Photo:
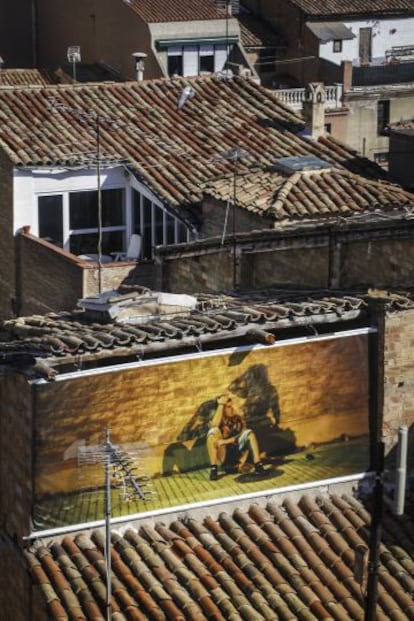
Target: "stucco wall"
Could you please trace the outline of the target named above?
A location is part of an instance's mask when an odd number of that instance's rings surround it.
[[[374,159],[375,153],[388,152],[389,138],[377,134],[377,116],[378,100],[390,100],[390,123],[394,123],[404,119],[412,118],[412,114],[414,102],[414,88],[404,86],[397,89],[378,88],[369,90],[355,89],[345,95],[345,103],[349,108],[347,138],[345,143],[370,159]]]

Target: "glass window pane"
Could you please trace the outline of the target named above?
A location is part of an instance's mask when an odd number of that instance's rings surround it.
[[[167,244],[171,244],[175,243],[175,219],[171,216],[167,214],[166,215],[166,242]]]
[[[69,194],[69,225],[71,229],[79,229],[94,228],[98,226],[97,191],[89,191],[87,192],[74,192]]]
[[[70,237],[70,252],[77,255],[86,254],[98,254],[98,233],[78,234],[72,234]],[[124,231],[103,231],[102,236],[102,255],[110,255],[111,252],[116,252],[123,248],[124,248]]]
[[[178,75],[183,75],[183,64],[182,47],[172,47],[168,49],[167,55],[168,61],[168,66],[167,68],[169,76]]]
[[[163,234],[163,229],[164,211],[157,207],[154,208],[155,226],[155,245],[161,245],[164,243]]]
[[[120,226],[125,224],[124,195],[124,191],[121,189],[111,189],[107,190],[102,190],[101,194],[102,198],[102,226]]]
[[[49,196],[42,196],[38,198],[38,215],[39,237],[45,239],[58,246],[63,248],[63,200],[61,195],[53,195]]]
[[[141,221],[140,214],[141,194],[135,190],[133,190],[132,218],[133,233],[141,234]]]
[[[87,191],[85,192],[72,192],[69,196],[69,225],[71,229],[82,229],[98,227],[98,191]],[[122,189],[101,190],[102,210],[102,226],[119,226],[125,224],[125,219],[123,193]]]
[[[203,72],[207,72],[211,73],[214,72],[214,55],[203,55],[205,56],[200,56],[200,73]]]
[[[177,242],[179,243],[188,241],[187,240],[187,228],[183,223],[178,221],[178,227]]]
[[[143,229],[142,233],[143,237],[143,242],[142,257],[146,259],[152,258],[152,204],[150,200],[144,196],[143,199]]]

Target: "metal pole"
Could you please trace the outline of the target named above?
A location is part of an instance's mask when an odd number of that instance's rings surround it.
[[[383,482],[384,460],[384,442],[378,442],[376,446],[376,458],[377,462],[376,467],[375,483],[373,495],[373,506],[372,510],[369,549],[368,575],[365,616],[365,621],[376,621],[376,610],[378,595],[378,574],[380,562],[380,552],[383,512]]]
[[[106,533],[105,542],[106,579],[107,584],[106,607],[106,620],[111,621],[111,541],[110,525],[111,517],[111,496],[110,473],[112,450],[112,445],[110,441],[110,431],[108,427],[106,430],[105,453],[105,535]]]
[[[96,113],[96,155],[97,163],[96,167],[97,171],[97,184],[98,206],[98,243],[97,247],[98,261],[98,291],[100,295],[102,292],[102,203],[101,180],[100,157],[100,118],[99,113]]]
[[[233,180],[233,208],[232,212],[233,246],[233,289],[236,290],[237,286],[237,268],[236,253],[237,249],[236,236],[236,187],[237,165],[237,161],[236,157],[234,161]]]

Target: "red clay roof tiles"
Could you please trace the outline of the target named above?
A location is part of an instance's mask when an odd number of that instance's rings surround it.
[[[308,15],[314,17],[353,16],[362,15],[360,16],[396,14],[402,15],[414,12],[414,0],[317,0],[288,0],[293,4],[299,7]]]
[[[222,19],[226,17],[225,5],[214,0],[180,0],[180,2],[176,2],[169,0],[121,0],[125,5],[130,7],[142,20],[148,23],[161,22],[191,21],[200,20]]]
[[[101,162],[123,162],[165,202],[174,207],[193,204],[202,200],[202,184],[233,170],[233,163],[224,156],[236,146],[249,154],[238,166],[241,172],[254,166],[263,168],[272,165],[275,159],[287,156],[316,156],[325,160],[333,167],[346,167],[359,173],[379,175],[379,168],[331,139],[314,142],[297,134],[303,126],[301,120],[275,98],[270,92],[251,81],[237,78],[225,80],[213,76],[190,79],[165,79],[139,82],[63,85],[43,87],[0,89],[0,147],[16,166],[41,167],[85,167],[94,165],[98,148],[96,135],[97,123],[100,130],[99,153]],[[196,95],[179,110],[176,102],[185,85],[193,87]]]
[[[141,620],[181,619],[202,620],[248,619],[252,621],[276,619],[319,619],[356,620],[364,618],[365,598],[363,588],[355,579],[355,552],[358,545],[368,550],[370,515],[360,502],[348,496],[312,497],[307,494],[296,501],[287,496],[281,505],[274,501],[265,507],[253,503],[248,511],[238,508],[232,515],[222,512],[217,519],[207,516],[202,522],[190,516],[186,520],[151,526],[137,523],[137,529],[128,527],[124,534],[112,533],[112,607],[123,618]],[[104,537],[100,531],[63,537],[61,544],[36,542],[26,554],[33,580],[41,591],[51,619],[73,618],[90,620],[102,619],[105,604]],[[414,572],[407,569],[403,563],[411,560],[414,543],[414,523],[407,517],[399,519],[386,514],[379,566],[377,619],[414,619]],[[346,512],[348,528],[337,530],[338,517]],[[404,540],[406,548],[398,545],[399,536]],[[341,553],[346,548],[351,551],[346,556]],[[286,550],[279,547],[282,541]],[[91,572],[91,563],[96,570]]]

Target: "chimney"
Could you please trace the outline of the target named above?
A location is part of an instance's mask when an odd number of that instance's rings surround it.
[[[322,82],[308,83],[308,85],[305,91],[305,99],[303,103],[302,110],[306,127],[312,138],[316,140],[325,134],[325,102],[326,98],[324,85]]]
[[[145,59],[147,56],[147,54],[143,52],[134,52],[136,53],[132,53],[132,55],[135,59],[135,63],[136,77],[137,81],[142,81],[143,79],[144,70],[145,64]]]
[[[342,61],[341,65],[342,69],[342,73],[343,91],[345,93],[349,92],[352,88],[353,72],[353,68],[352,61]]]

